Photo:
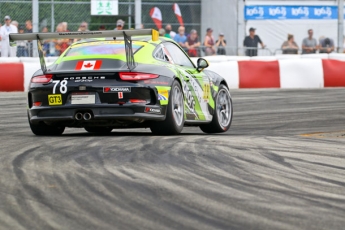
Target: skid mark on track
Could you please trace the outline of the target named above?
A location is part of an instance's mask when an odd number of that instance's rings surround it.
[[[306,137],[323,138],[345,138],[345,131],[335,131],[331,132],[318,132],[302,134],[300,136]]]

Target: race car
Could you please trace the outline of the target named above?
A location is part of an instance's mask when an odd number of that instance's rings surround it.
[[[153,134],[162,135],[170,135],[179,134],[185,126],[199,126],[201,130],[207,133],[218,133],[227,131],[230,127],[233,114],[232,100],[226,80],[214,72],[205,70],[209,64],[204,58],[198,58],[196,66],[182,48],[171,39],[159,37],[158,31],[151,29],[141,30],[104,31],[82,32],[48,33],[10,34],[10,40],[37,40],[37,44],[41,67],[32,77],[27,95],[28,101],[28,119],[32,132],[37,135],[61,135],[66,127],[83,128],[88,132],[95,133],[110,133],[113,129],[130,128],[150,128]],[[71,39],[78,38],[83,39],[72,44],[53,64],[47,67],[43,55],[41,40],[50,39]]]

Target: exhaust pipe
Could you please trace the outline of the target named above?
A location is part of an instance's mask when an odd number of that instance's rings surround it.
[[[86,121],[91,119],[92,117],[90,113],[84,113],[83,116],[84,120],[86,120]]]
[[[82,120],[83,118],[83,114],[81,113],[76,113],[75,115],[75,119],[78,121]]]

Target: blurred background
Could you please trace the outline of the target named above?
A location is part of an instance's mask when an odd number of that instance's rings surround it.
[[[294,39],[299,48],[298,53],[301,53],[302,40],[308,36],[307,30],[313,29],[315,39],[319,40],[330,37],[335,46],[333,52],[343,52],[343,21],[338,20],[338,5],[344,6],[342,0],[302,0],[298,1],[276,0],[188,0],[76,0],[0,0],[0,21],[4,25],[3,18],[8,14],[13,21],[18,21],[18,28],[22,28],[26,32],[30,31],[26,24],[29,19],[32,23],[32,32],[53,32],[61,30],[58,26],[64,23],[63,31],[78,31],[84,24],[87,31],[103,29],[114,30],[119,19],[124,22],[123,29],[140,28],[150,28],[161,29],[157,23],[159,19],[163,30],[169,23],[173,32],[177,33],[179,26],[184,25],[186,37],[192,29],[196,30],[202,47],[204,43],[207,28],[212,28],[215,43],[221,33],[226,41],[225,55],[244,55],[247,48],[243,46],[244,39],[249,33],[249,28],[255,28],[257,34],[265,45],[264,49],[259,46],[253,49],[259,49],[258,55],[273,55],[282,53],[282,43],[287,40],[288,34],[294,35]],[[101,15],[91,14],[92,4],[100,4],[104,7],[117,8],[116,16],[106,11]],[[200,47],[200,56],[205,55]]]

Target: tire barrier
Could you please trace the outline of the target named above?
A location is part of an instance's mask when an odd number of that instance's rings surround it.
[[[339,54],[329,54],[328,56],[322,55],[297,55],[288,57],[283,55],[279,56],[260,57],[262,59],[237,56],[220,56],[204,57],[211,63],[207,69],[214,71],[225,78],[230,88],[313,88],[336,87],[345,87],[345,55]],[[24,59],[14,58],[10,60],[0,58],[0,91],[26,91],[30,81],[31,77],[40,67],[37,57],[35,62],[28,58]],[[196,62],[197,58],[192,58],[193,62]],[[48,63],[54,61],[47,59]]]

